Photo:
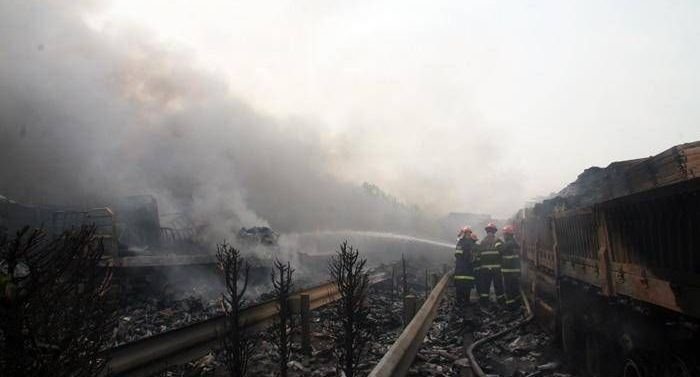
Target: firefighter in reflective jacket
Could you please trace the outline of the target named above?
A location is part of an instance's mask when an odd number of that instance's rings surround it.
[[[500,304],[505,302],[505,295],[503,291],[503,282],[501,272],[501,254],[500,250],[504,243],[494,235],[498,229],[493,223],[489,223],[485,229],[487,234],[481,242],[478,249],[479,271],[479,280],[477,283],[479,286],[480,303],[485,304],[489,302],[489,295],[492,282],[493,284],[497,300]]]
[[[460,230],[455,251],[455,275],[454,275],[456,295],[456,309],[461,312],[468,305],[472,286],[474,285],[475,280],[473,272],[473,260],[474,242],[471,237],[473,231],[467,225]]]
[[[501,249],[502,265],[501,271],[503,276],[506,298],[506,305],[513,309],[517,307],[520,301],[518,300],[520,279],[520,247],[515,239],[513,226],[509,225],[503,228],[504,239],[504,243]]]

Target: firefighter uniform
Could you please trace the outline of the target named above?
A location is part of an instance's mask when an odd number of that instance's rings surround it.
[[[455,252],[455,272],[454,279],[456,294],[456,304],[458,311],[469,305],[470,294],[475,281],[473,270],[473,260],[474,242],[468,233],[458,239]]]
[[[480,302],[482,297],[488,297],[488,292],[484,292],[482,287],[481,280],[481,273],[480,275],[481,267],[481,258],[480,254],[481,246],[478,242],[478,240],[474,240],[474,286],[476,289],[476,294],[479,298]],[[484,296],[484,293],[487,294]]]
[[[478,290],[481,303],[488,303],[491,284],[493,284],[497,300],[500,304],[505,302],[505,296],[503,290],[503,284],[501,272],[501,249],[503,242],[492,233],[488,233],[486,237],[481,241],[478,254],[479,266],[479,273]]]
[[[520,301],[518,301],[521,269],[520,266],[520,247],[512,234],[505,233],[504,242],[501,249],[502,265],[501,271],[503,275],[505,289],[506,299],[506,305],[513,307],[517,306]]]

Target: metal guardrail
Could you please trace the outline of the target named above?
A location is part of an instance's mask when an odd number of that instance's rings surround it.
[[[369,375],[369,377],[389,377],[404,376],[410,367],[422,343],[425,336],[429,330],[436,315],[439,305],[447,290],[452,272],[447,272],[433,289],[428,297],[420,309],[409,323],[396,341],[390,348]]]
[[[176,365],[195,360],[206,355],[212,348],[216,348],[219,344],[219,338],[225,329],[225,317],[221,315],[204,321],[118,346],[109,350],[109,360],[103,375],[137,377],[145,377],[159,372]],[[257,329],[267,326],[278,314],[277,306],[274,300],[246,307],[241,314],[242,326],[248,329]],[[301,294],[309,294],[310,310],[326,305],[339,299],[340,295],[337,286],[333,283],[326,283],[300,292],[292,296],[292,300],[298,299]],[[370,277],[370,284],[376,284],[390,278],[387,274],[380,274]]]
[[[119,268],[161,267],[174,266],[207,265],[213,265],[218,263],[216,254],[166,254],[164,255],[123,256],[111,259],[112,267]]]

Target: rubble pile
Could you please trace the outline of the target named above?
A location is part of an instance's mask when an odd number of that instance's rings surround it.
[[[474,320],[468,323],[455,311],[453,292],[451,288],[441,303],[432,326],[425,338],[408,375],[413,376],[458,376],[469,364],[464,348],[464,331],[470,331],[474,341],[492,335],[517,323],[525,317],[524,312],[510,313],[492,306],[483,308],[473,303]],[[563,357],[552,344],[552,337],[533,322],[478,347],[475,355],[481,367],[489,375],[509,377],[571,377],[562,361]],[[199,321],[221,313],[221,308],[218,298],[208,300],[193,296],[180,299],[154,298],[132,299],[115,330],[115,344],[131,341]],[[403,330],[401,295],[391,289],[388,283],[371,286],[368,303],[372,309],[370,317],[375,331],[366,356],[358,371],[359,376],[367,375],[384,355]],[[336,370],[333,339],[329,324],[336,319],[332,306],[325,306],[312,311],[311,334],[312,358],[303,358],[300,342],[299,325],[293,334],[292,353],[288,366],[290,376],[332,377],[337,375]],[[259,340],[256,351],[250,362],[250,376],[274,376],[278,374],[278,353],[271,328],[255,335]],[[213,351],[204,357],[188,364],[168,370],[160,375],[171,377],[226,376],[221,355]],[[418,293],[422,287],[411,283],[410,289]],[[255,301],[269,299],[264,293]],[[293,320],[298,326],[298,317]]]
[[[449,292],[442,301],[432,325],[408,373],[409,376],[459,376],[460,367],[464,365],[463,336],[464,323],[455,315],[453,296]]]
[[[134,341],[146,337],[185,326],[189,324],[207,319],[222,313],[222,309],[219,298],[206,299],[194,296],[189,296],[182,299],[161,298],[152,297],[148,298],[132,299],[123,309],[124,314],[119,316],[117,325],[114,330],[113,337],[113,346]]]
[[[125,295],[126,299],[120,310],[117,323],[113,333],[112,346],[116,346],[175,329],[223,314],[223,308],[221,304],[221,287],[210,280],[204,279],[193,279],[192,281],[184,282],[174,285],[153,283],[150,287],[144,287],[142,282],[140,286],[131,286]],[[251,282],[246,291],[248,305],[267,301],[272,299],[269,282],[258,277],[255,281],[251,275]],[[298,290],[318,284],[304,277],[298,280],[297,284]],[[265,271],[264,276],[269,278],[269,272]]]
[[[474,318],[472,322],[465,322],[454,309],[454,291],[450,289],[441,303],[438,313],[409,371],[409,376],[460,376],[462,370],[470,365],[464,346],[465,331],[473,330],[470,337],[475,341],[499,332],[525,319],[524,311],[512,313],[498,309],[495,305],[483,308],[473,303]],[[480,366],[488,375],[508,377],[542,376],[547,377],[571,377],[566,371],[563,357],[552,344],[553,340],[550,335],[542,330],[533,322],[484,344],[476,350],[475,356]]]
[[[369,299],[369,304],[372,309],[370,313],[370,319],[377,332],[370,343],[367,355],[363,363],[359,367],[359,375],[367,375],[400,334],[402,330],[402,304],[398,297],[392,295],[390,289],[384,285],[377,285],[370,288]],[[333,339],[329,330],[331,322],[335,320],[336,315],[331,305],[320,308],[312,312],[311,333],[312,356],[308,361],[302,358],[298,335],[293,344],[293,351],[290,363],[290,376],[302,376],[325,377],[336,376]],[[250,375],[261,376],[277,376],[277,352],[272,340],[271,334],[267,333],[261,342],[258,351],[251,362],[253,369]]]
[[[513,332],[486,344],[478,350],[476,356],[485,372],[503,376],[524,377],[532,377],[536,376],[545,377],[571,377],[566,368],[563,355],[553,345],[553,340],[549,334],[545,332],[534,323],[529,323]]]
[[[329,324],[336,317],[331,305],[312,311],[311,332],[312,358],[306,359],[302,356],[299,332],[294,333],[292,347],[292,352],[289,364],[289,373],[290,377],[301,376],[326,377],[337,376],[336,369],[333,340],[329,330]],[[359,376],[367,375],[386,352],[403,330],[402,317],[402,303],[397,294],[392,294],[390,285],[381,284],[370,287],[369,304],[372,309],[370,317],[376,332],[370,343],[365,360],[359,367]],[[278,376],[278,350],[273,341],[272,328],[257,334],[260,340],[250,362],[251,369],[249,375],[256,376]],[[214,376],[226,376],[224,368],[220,361],[221,355],[212,353],[199,360],[180,367],[174,368],[161,375],[169,377]]]

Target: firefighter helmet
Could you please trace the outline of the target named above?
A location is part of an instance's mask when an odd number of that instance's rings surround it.
[[[465,227],[462,227],[461,231],[462,233],[471,234],[472,232],[472,231],[471,227],[467,226],[463,226]]]
[[[485,228],[486,231],[489,232],[495,233],[497,230],[497,226],[493,223],[489,223]]]
[[[511,225],[506,225],[502,230],[502,231],[504,234],[508,234],[513,235],[514,233],[514,227]]]
[[[471,239],[474,241],[478,241],[478,235],[477,237],[476,233],[472,233],[471,235]]]

